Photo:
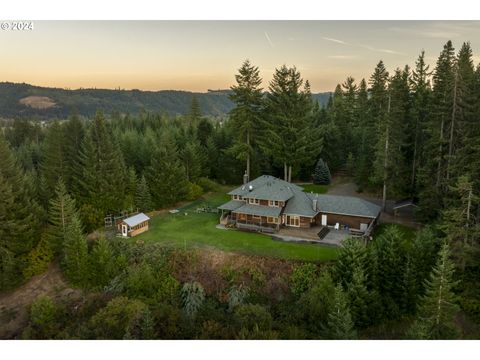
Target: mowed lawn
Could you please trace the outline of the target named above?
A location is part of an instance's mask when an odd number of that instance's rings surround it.
[[[220,214],[208,213],[196,213],[195,209],[207,204],[213,208],[229,200],[229,197],[223,192],[208,195],[180,209],[178,214],[165,214],[152,218],[149,231],[132,239],[133,241],[140,240],[147,242],[158,242],[168,246],[187,249],[203,247],[214,248],[227,251],[264,256],[269,256],[283,259],[313,261],[319,262],[333,260],[337,257],[337,248],[312,244],[301,244],[284,242],[272,240],[270,236],[257,233],[245,232],[234,230],[222,230],[215,227],[218,223]]]

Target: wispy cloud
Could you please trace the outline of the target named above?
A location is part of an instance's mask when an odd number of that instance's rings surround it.
[[[461,35],[456,28],[452,28],[438,29],[438,27],[434,28],[426,29],[416,28],[408,28],[392,27],[388,29],[393,32],[414,36],[419,36],[429,38],[451,39],[460,37]]]
[[[332,42],[341,44],[346,45],[350,45],[350,44],[344,41],[332,38],[326,37],[322,37],[323,40],[324,38],[324,40]]]
[[[267,32],[265,31],[264,33],[265,37],[267,40],[270,46],[273,48],[275,47],[269,36]]]
[[[342,60],[355,59],[359,57],[356,55],[329,55],[328,58]]]
[[[322,37],[324,40],[336,43],[347,46],[359,48],[362,48],[375,52],[385,53],[390,54],[401,55],[405,56],[407,54],[400,52],[390,49],[377,48],[369,45],[359,44],[355,44],[351,43],[341,40],[333,38],[326,37]]]

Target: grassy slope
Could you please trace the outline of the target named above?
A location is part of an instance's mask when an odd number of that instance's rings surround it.
[[[326,193],[328,191],[329,185],[323,185],[311,184],[307,184],[305,185],[301,185],[304,189],[305,192],[311,192],[315,193],[322,194]]]
[[[274,241],[268,235],[230,230],[222,230],[215,227],[219,220],[219,214],[203,213],[196,214],[194,210],[201,204],[206,201],[210,206],[215,207],[224,202],[228,201],[229,197],[222,192],[207,196],[205,200],[198,200],[181,209],[179,214],[163,214],[152,219],[149,231],[133,239],[136,240],[140,239],[148,242],[152,241],[160,242],[166,246],[170,246],[182,248],[203,247],[213,247],[222,250],[265,256],[271,256],[284,259],[314,261],[327,261],[336,259],[337,253],[337,248],[307,244],[300,244]]]

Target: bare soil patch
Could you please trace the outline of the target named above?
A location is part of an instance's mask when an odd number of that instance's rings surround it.
[[[19,104],[20,103],[26,106],[37,109],[47,109],[56,106],[56,104],[54,100],[48,97],[42,96],[29,96],[19,100]]]
[[[54,299],[80,298],[83,295],[81,290],[70,288],[65,281],[58,265],[59,264],[51,264],[49,268],[45,273],[35,276],[22,286],[10,292],[0,294],[0,339],[9,339],[17,337],[28,322],[28,309],[38,296],[46,295]]]

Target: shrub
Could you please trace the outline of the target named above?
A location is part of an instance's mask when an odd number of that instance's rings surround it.
[[[315,281],[316,277],[316,272],[317,268],[314,264],[309,263],[303,264],[295,267],[291,276],[291,289],[293,293],[297,296],[299,296],[312,287]]]
[[[41,238],[39,242],[28,254],[26,260],[28,265],[23,271],[23,276],[27,279],[35,275],[40,274],[46,271],[49,265],[52,261],[54,257],[53,249],[49,246],[46,233],[43,233]]]
[[[210,179],[205,177],[202,177],[198,179],[196,183],[200,186],[201,186],[204,192],[219,191],[220,189],[220,185]]]
[[[200,307],[203,303],[205,298],[205,293],[203,288],[201,284],[197,282],[192,282],[190,283],[185,283],[182,289],[182,301],[185,314],[189,318],[194,318],[198,311]]]
[[[30,323],[23,333],[23,338],[38,339],[52,339],[58,331],[58,327],[57,320],[59,316],[58,310],[55,304],[49,296],[39,296],[32,304],[30,310]]]
[[[200,197],[203,193],[203,191],[202,187],[194,183],[189,182],[187,185],[187,191],[186,200],[194,200]]]
[[[138,329],[142,325],[144,317],[149,308],[140,300],[132,300],[125,297],[117,297],[110,301],[107,306],[95,314],[89,321],[89,325],[96,339],[111,339],[136,338],[141,338],[142,334]]]
[[[245,329],[248,331],[253,331],[257,328],[262,331],[266,331],[271,328],[272,318],[268,310],[264,307],[260,305],[256,304],[246,304],[244,305],[239,305],[235,310],[234,315],[234,319],[235,323],[239,329]]]

